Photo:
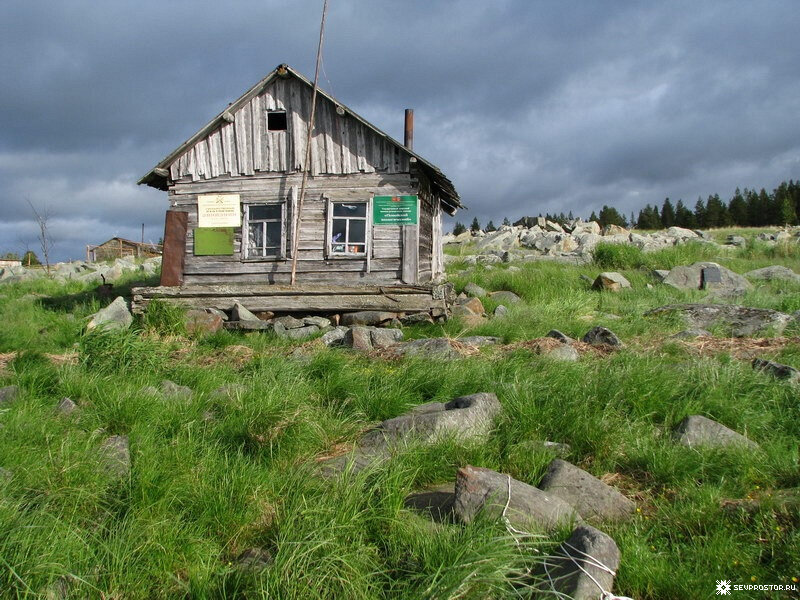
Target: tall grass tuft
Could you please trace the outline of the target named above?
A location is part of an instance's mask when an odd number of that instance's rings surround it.
[[[158,369],[168,354],[169,348],[156,340],[143,336],[140,332],[128,330],[92,330],[81,337],[78,344],[80,362],[88,369],[100,372],[109,373],[124,372],[128,373],[139,372]]]
[[[147,306],[142,318],[142,324],[145,328],[162,335],[184,335],[186,332],[185,319],[185,311],[183,308],[169,304],[161,300],[154,299]]]

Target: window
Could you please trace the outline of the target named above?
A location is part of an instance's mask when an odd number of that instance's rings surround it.
[[[245,224],[243,230],[245,234],[245,258],[284,258],[285,238],[285,203],[266,203],[264,204],[247,204],[245,212]]]
[[[367,238],[367,202],[330,202],[329,231],[329,251],[331,255],[346,256],[351,255],[362,256],[366,254]]]
[[[267,127],[268,131],[287,131],[287,116],[286,111],[282,110],[280,111],[267,111]]]

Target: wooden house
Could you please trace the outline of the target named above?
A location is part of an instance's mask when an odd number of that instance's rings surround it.
[[[440,282],[443,271],[441,212],[452,215],[462,206],[452,183],[438,168],[412,151],[407,111],[407,144],[399,143],[328,94],[319,89],[308,164],[306,158],[313,83],[286,65],[280,65],[150,170],[139,182],[167,192],[170,206],[166,216],[161,286],[134,289],[134,306],[140,309],[150,298],[160,297],[182,305],[228,309],[235,300],[256,311],[294,311],[391,310],[398,312],[432,311],[441,313],[444,301]],[[299,206],[304,169],[307,173],[304,202]],[[296,282],[291,286],[291,271],[296,246]]]
[[[114,237],[100,244],[87,246],[87,262],[100,262],[113,259],[126,257],[139,258],[149,258],[161,255],[161,246],[157,244],[138,242],[119,237]]]

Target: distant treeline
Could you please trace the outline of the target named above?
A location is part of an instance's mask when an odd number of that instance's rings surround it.
[[[604,205],[598,214],[592,212],[588,220],[597,222],[604,227],[610,224],[641,229],[659,229],[675,226],[687,228],[705,228],[735,226],[772,226],[795,225],[800,222],[800,181],[783,182],[770,194],[763,188],[759,191],[746,188],[742,191],[738,188],[727,202],[723,201],[718,194],[710,195],[705,201],[699,196],[693,210],[689,208],[679,199],[674,206],[669,197],[665,199],[659,210],[658,205],[647,205],[638,212],[638,219],[632,212],[629,220],[615,208]],[[561,224],[573,220],[572,211],[567,216],[563,212],[559,214],[547,214],[544,218]],[[466,227],[458,221],[452,231],[456,234],[466,231]],[[481,228],[476,217],[469,228],[475,232]],[[490,220],[484,230],[495,231],[495,225]],[[502,224],[509,225],[510,221],[506,217]]]

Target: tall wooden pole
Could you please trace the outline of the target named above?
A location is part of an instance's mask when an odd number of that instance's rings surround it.
[[[318,80],[321,62],[323,41],[324,37],[324,29],[328,4],[328,0],[324,0],[322,16],[320,29],[314,81],[313,86],[311,112],[307,130],[306,151],[301,188],[298,202],[296,223],[292,243],[292,258],[291,283],[292,287],[296,282],[296,271],[298,254],[301,218],[303,205],[306,191],[307,178],[310,170],[311,152],[311,142],[314,125],[316,104],[318,88]]]

